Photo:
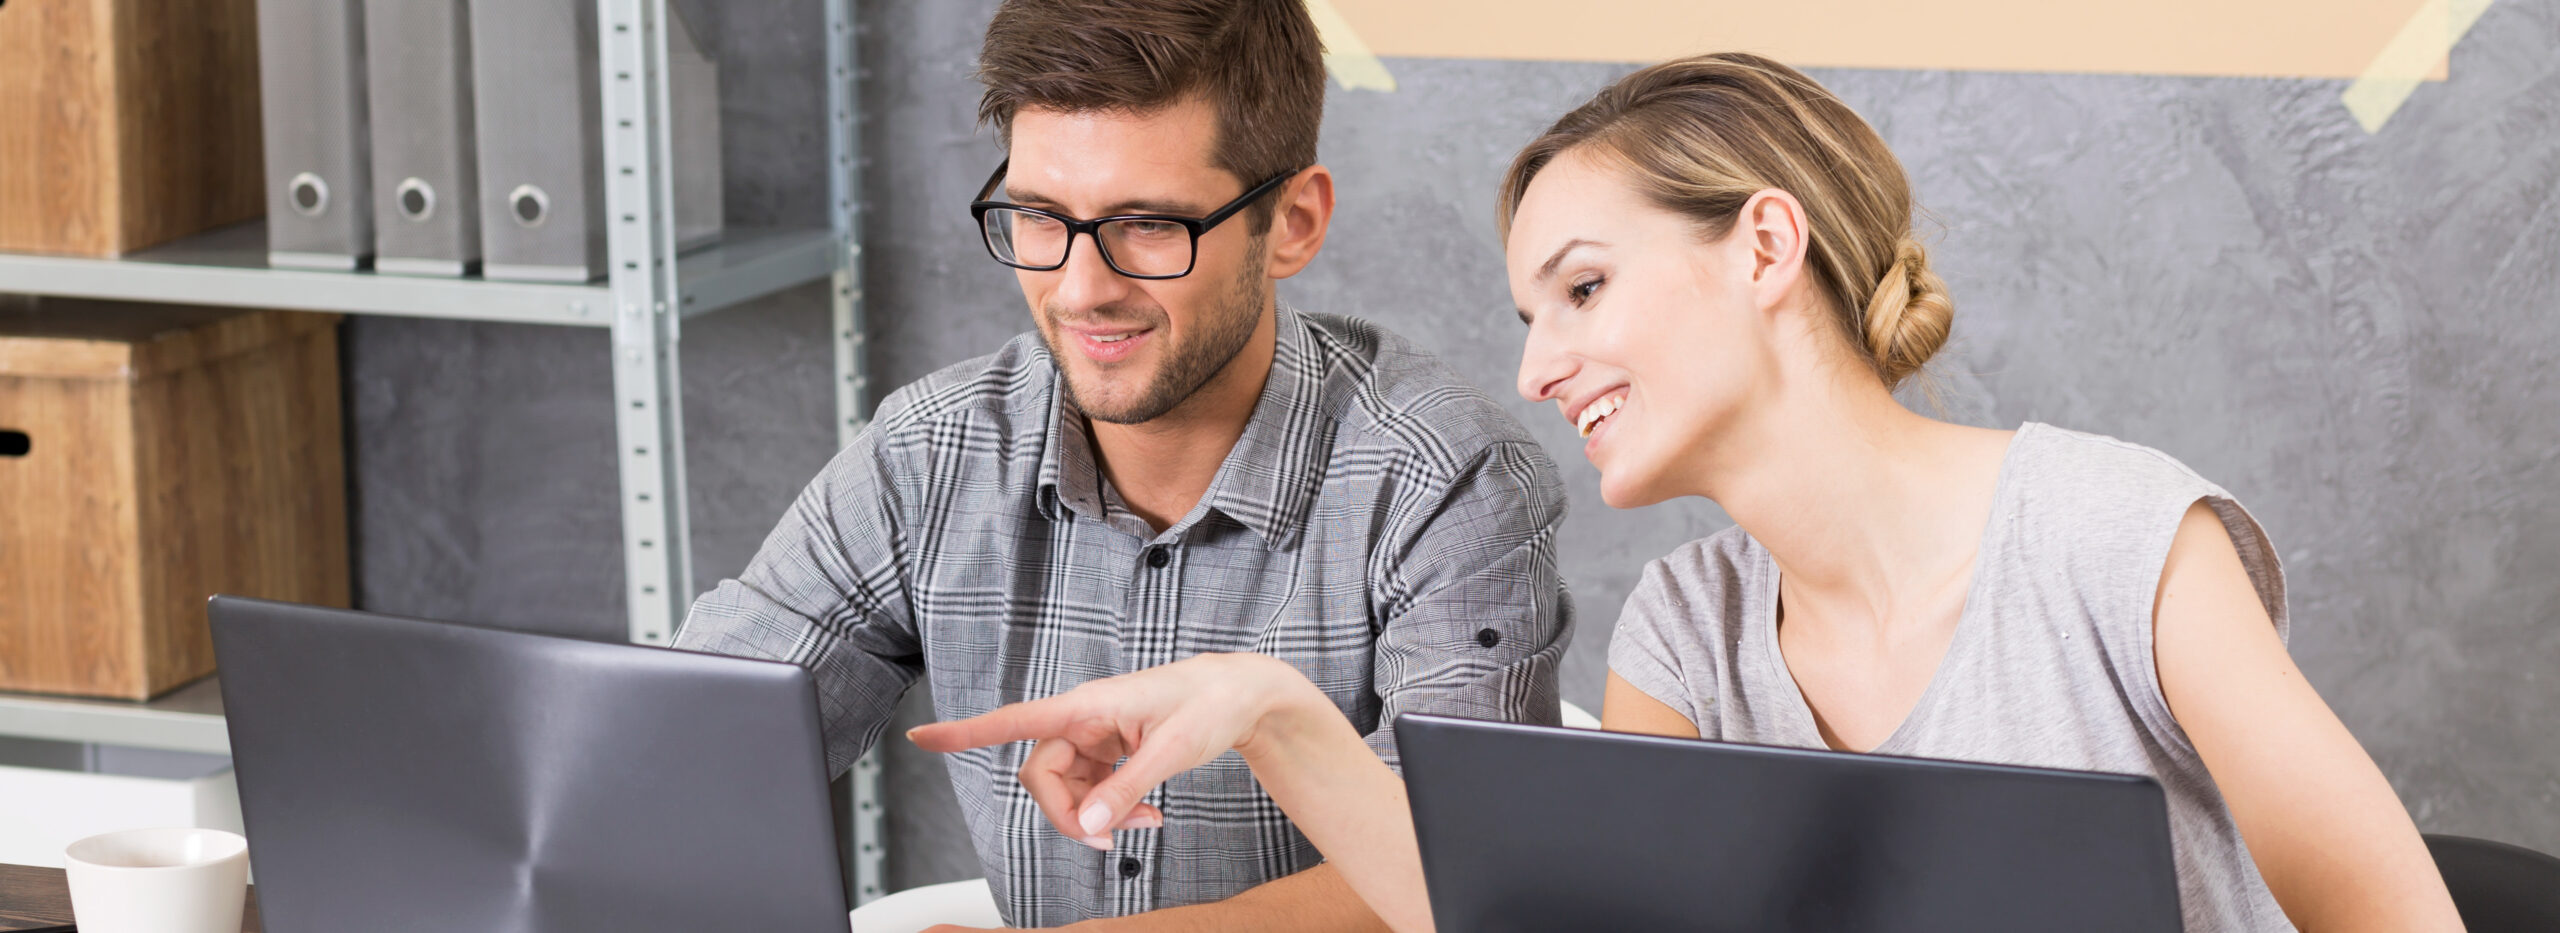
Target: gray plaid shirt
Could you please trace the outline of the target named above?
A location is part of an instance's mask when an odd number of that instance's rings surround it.
[[[1571,619],[1553,548],[1565,497],[1553,462],[1507,412],[1402,338],[1354,318],[1280,310],[1273,368],[1249,423],[1195,510],[1160,534],[1122,506],[1097,469],[1082,420],[1061,403],[1053,360],[1033,333],[904,388],[802,494],[743,573],[697,601],[676,641],[680,648],[792,661],[815,672],[831,768],[841,771],[882,735],[900,695],[922,674],[941,718],[953,720],[1204,652],[1255,651],[1288,660],[1326,692],[1391,765],[1398,763],[1390,722],[1405,711],[1552,724],[1558,715],[1557,669]],[[1148,797],[1167,817],[1162,830],[1119,832],[1108,854],[1077,844],[1051,828],[1016,779],[1028,742],[952,755],[948,770],[982,862],[1011,923],[1044,926],[1222,899],[1321,861],[1233,753],[1174,779]]]

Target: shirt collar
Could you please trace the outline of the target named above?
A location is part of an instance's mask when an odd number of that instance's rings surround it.
[[[1303,532],[1308,511],[1323,481],[1323,466],[1330,456],[1334,426],[1322,403],[1323,361],[1305,324],[1285,305],[1276,308],[1274,359],[1260,397],[1243,432],[1223,462],[1203,497],[1203,503],[1258,535],[1273,550],[1294,546]],[[1040,471],[1039,507],[1051,519],[1065,521],[1072,514],[1102,521],[1101,478],[1093,455],[1085,418],[1070,408],[1052,359],[1052,406]]]
[[[1099,521],[1105,516],[1100,495],[1100,478],[1093,456],[1085,419],[1068,404],[1063,374],[1044,348],[1040,353],[1048,359],[1051,403],[1039,474],[1038,506],[1049,519],[1062,522],[1077,514]]]

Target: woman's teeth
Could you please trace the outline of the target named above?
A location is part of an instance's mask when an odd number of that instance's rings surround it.
[[[1579,415],[1577,426],[1582,437],[1588,438],[1600,421],[1613,414],[1623,406],[1626,397],[1621,395],[1613,395],[1594,402],[1586,407]]]

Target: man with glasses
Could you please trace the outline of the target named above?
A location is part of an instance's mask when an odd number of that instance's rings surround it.
[[[960,718],[1203,652],[1265,652],[1296,664],[1393,763],[1392,717],[1412,711],[1552,724],[1570,613],[1552,550],[1565,499],[1552,461],[1500,407],[1407,341],[1355,318],[1296,311],[1275,301],[1275,281],[1302,271],[1320,251],[1334,203],[1332,175],[1314,160],[1324,81],[1318,39],[1300,0],[1008,0],[993,17],[981,52],[982,120],[997,128],[1008,153],[970,206],[988,254],[1015,272],[1038,332],[901,389],[803,494],[744,573],[695,603],[678,646],[803,663],[817,673],[832,768],[843,769],[880,737],[902,692],[925,677],[940,718]],[[952,755],[948,770],[991,886],[1011,923],[1137,930],[1339,930],[1381,926],[1231,755],[1176,779],[1148,797],[1149,814],[1085,840],[1060,836],[1015,775],[1029,768],[1088,775],[1112,763],[1074,761],[1066,747],[1019,745]]]

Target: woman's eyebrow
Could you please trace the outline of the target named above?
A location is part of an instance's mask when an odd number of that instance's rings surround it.
[[[1554,276],[1563,261],[1570,252],[1581,247],[1606,247],[1604,243],[1587,239],[1577,238],[1568,241],[1557,249],[1541,267],[1535,277],[1535,282],[1542,283]]]

